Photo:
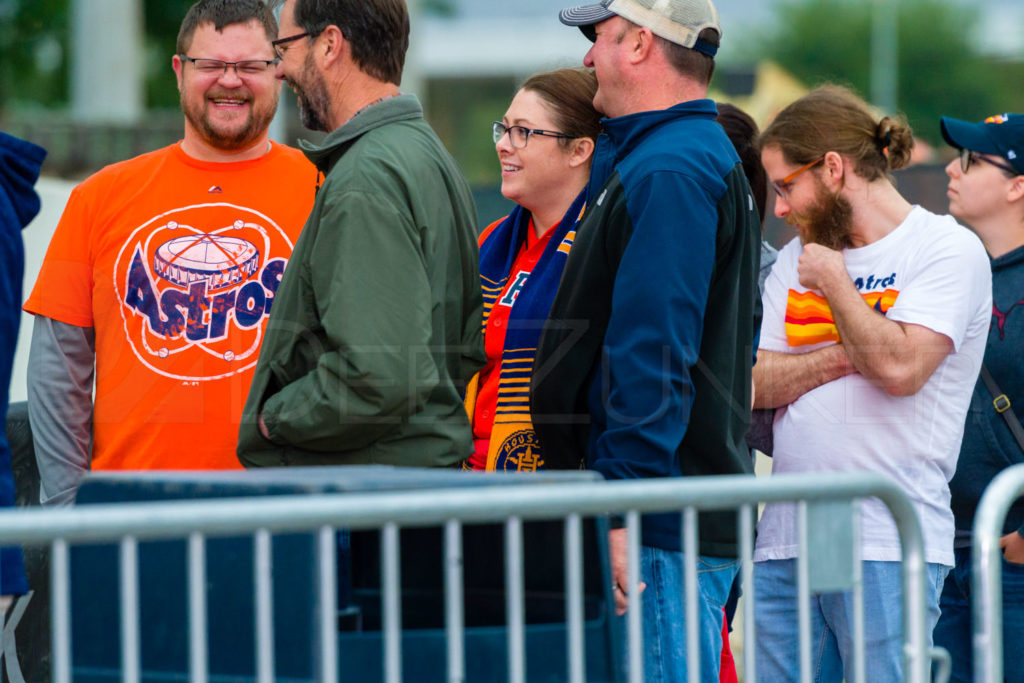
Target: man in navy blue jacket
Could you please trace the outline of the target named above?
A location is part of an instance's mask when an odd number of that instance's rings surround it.
[[[950,213],[967,225],[980,237],[991,260],[993,305],[984,361],[1001,393],[1008,398],[1016,420],[1024,413],[1024,366],[1021,362],[1021,349],[1024,342],[1024,114],[1004,114],[974,123],[943,117],[940,128],[946,141],[961,152],[946,168]],[[935,642],[951,652],[954,681],[972,681],[971,533],[975,510],[986,487],[1004,468],[1024,462],[1024,447],[1016,441],[1005,415],[995,411],[993,395],[980,378],[973,391],[956,469],[950,487],[955,526],[953,571],[947,576],[940,599],[941,616],[934,632]],[[1003,611],[1004,673],[1007,681],[1024,681],[1015,645],[1024,639],[1024,501],[1018,501],[1010,510],[1003,531]]]
[[[760,239],[758,215],[738,155],[716,119],[716,105],[705,96],[721,34],[717,12],[710,1],[608,0],[600,4],[563,10],[561,22],[579,27],[594,44],[583,63],[595,68],[599,87],[593,104],[607,117],[594,157],[587,207],[538,349],[530,407],[550,467],[584,465],[613,480],[752,473],[752,464],[743,439],[750,419],[752,350],[759,307],[757,280]],[[687,671],[679,514],[645,515],[642,525],[640,600],[644,627],[644,666],[648,680],[684,680]],[[706,512],[699,517],[701,680],[717,680],[721,644],[722,608],[737,568],[735,515]],[[625,529],[614,529],[609,536],[615,599],[619,615],[629,606]]]
[[[3,428],[6,423],[8,395],[21,312],[22,282],[24,267],[24,250],[21,231],[40,211],[40,201],[33,187],[38,177],[41,165],[46,153],[41,147],[0,132],[0,507],[14,506],[15,493],[11,462],[11,453]],[[2,548],[0,552],[0,595],[4,597],[26,593],[28,589],[20,548]],[[0,600],[0,613],[7,607]]]

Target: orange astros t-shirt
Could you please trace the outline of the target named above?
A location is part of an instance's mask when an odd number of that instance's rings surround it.
[[[188,157],[177,144],[103,169],[75,188],[52,240],[25,311],[72,325],[96,329],[96,375],[92,469],[215,469],[240,467],[234,452],[240,420],[266,324],[280,280],[314,199],[316,170],[299,151],[276,144],[260,159],[233,163],[204,162]]]

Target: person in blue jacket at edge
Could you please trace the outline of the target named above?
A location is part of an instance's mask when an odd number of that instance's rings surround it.
[[[40,212],[40,201],[34,189],[46,151],[40,147],[0,131],[0,425],[5,425],[16,342],[20,323],[24,266],[24,247],[20,231]],[[28,590],[21,548],[0,548],[0,615],[8,608],[14,596],[25,594]],[[4,430],[0,429],[0,507],[14,506],[15,492],[10,449]]]
[[[977,123],[946,117],[940,119],[940,130],[946,142],[961,153],[947,165],[949,212],[978,235],[988,253],[992,274],[992,316],[983,360],[996,390],[987,387],[983,372],[974,387],[955,474],[950,482],[951,502],[955,525],[954,550],[955,566],[946,578],[940,598],[941,613],[934,632],[935,644],[946,648],[952,656],[951,682],[973,681],[972,631],[971,544],[975,510],[987,486],[1004,469],[1024,462],[1024,428],[1020,424],[1024,394],[1024,365],[1021,361],[1021,346],[1024,335],[1024,113],[1003,113]],[[1024,638],[1024,500],[1018,500],[1009,510],[999,543],[1003,553],[1002,576],[1003,599],[1002,624],[1005,681],[1024,683],[1024,667],[1020,666],[1018,645]],[[1003,413],[996,409],[998,395],[1006,398]]]

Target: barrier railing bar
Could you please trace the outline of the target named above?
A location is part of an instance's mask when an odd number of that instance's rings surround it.
[[[56,538],[51,545],[51,609],[52,665],[53,679],[55,683],[71,683],[71,651],[69,559],[68,546],[64,538]]]
[[[932,665],[933,683],[948,683],[951,675],[952,667],[952,661],[950,653],[944,648],[940,647],[932,647],[930,654],[930,658]]]
[[[753,506],[749,504],[740,507],[738,518],[741,559],[741,579],[743,614],[743,643],[744,679],[748,681],[756,681],[756,627],[754,614],[755,602],[753,582],[753,567],[754,527]]]
[[[799,501],[797,505],[797,534],[798,540],[797,563],[797,591],[798,613],[799,655],[800,679],[802,683],[808,683],[812,680],[811,673],[811,627],[810,608],[809,571],[807,554],[808,546],[807,513],[807,505],[805,501]]]
[[[565,518],[564,529],[565,542],[564,549],[567,637],[568,683],[583,683],[585,679],[584,615],[583,596],[584,591],[582,563],[582,525],[580,515],[570,514]]]
[[[697,582],[698,534],[696,509],[687,506],[682,513],[682,545],[684,565],[684,591],[683,595],[685,610],[686,627],[687,675],[689,683],[700,683],[700,643],[699,614],[697,597],[699,593]]]
[[[506,572],[506,606],[508,626],[508,667],[510,683],[525,683],[526,673],[524,594],[522,521],[517,517],[512,516],[506,522],[505,534]]]
[[[259,683],[274,683],[274,646],[272,594],[271,539],[268,529],[257,529],[254,535],[254,603],[256,607],[256,678]]]
[[[627,574],[628,578],[627,597],[627,613],[628,675],[630,683],[642,683],[644,678],[642,619],[642,600],[639,589],[640,577],[640,542],[641,524],[639,511],[632,509],[625,514],[627,543]]]
[[[463,609],[463,567],[462,526],[458,520],[452,519],[446,522],[444,538],[445,546],[445,565],[444,584],[445,596],[448,678],[449,683],[463,683],[465,678],[464,614]]]
[[[319,660],[317,669],[320,681],[335,683],[338,679],[338,648],[337,637],[338,631],[337,608],[338,603],[337,590],[337,543],[335,529],[328,525],[320,527],[317,534],[319,625]]]
[[[926,646],[926,618],[927,608],[925,598],[924,578],[925,568],[922,530],[914,509],[908,498],[895,497],[890,503],[890,510],[896,520],[903,551],[903,561],[901,565],[903,598],[902,621],[904,637],[904,680],[913,683],[928,683],[930,676],[929,668],[930,660],[929,650]]]
[[[826,477],[813,475],[776,475],[772,481],[751,481],[747,478],[708,477],[699,482],[674,481],[652,482],[597,482],[587,486],[554,484],[513,490],[508,487],[488,487],[470,490],[446,490],[444,496],[416,492],[278,497],[209,502],[186,501],[145,504],[90,506],[72,510],[0,511],[0,543],[54,542],[55,554],[59,554],[54,538],[60,538],[66,552],[66,543],[116,541],[119,536],[132,535],[137,539],[181,538],[194,528],[199,518],[208,536],[235,535],[262,527],[268,531],[301,531],[329,520],[356,528],[379,528],[381,518],[410,521],[410,526],[430,526],[456,515],[468,522],[496,521],[513,509],[523,520],[562,517],[568,512],[599,515],[618,510],[653,512],[678,510],[681,501],[709,510],[736,508],[751,498],[765,502],[796,500],[808,501],[874,497],[886,504],[897,522],[905,559],[902,571],[904,594],[905,671],[908,681],[927,681],[927,656],[923,652],[925,615],[913,610],[924,605],[923,544],[920,526],[909,500],[895,484],[873,474],[849,474],[838,484]],[[70,637],[65,642],[64,676],[55,675],[55,680],[68,680],[70,673]],[[55,652],[54,672],[61,671],[60,654]],[[60,632],[59,617],[54,622],[54,633]],[[55,650],[61,649],[59,638],[55,638]]]
[[[383,593],[382,598],[382,614],[384,642],[384,680],[388,683],[400,683],[402,679],[401,642],[401,605],[399,529],[397,524],[393,521],[385,524],[381,530],[382,576]]]
[[[999,543],[1010,506],[1024,493],[1024,465],[1015,465],[1003,471],[988,485],[975,513],[972,546],[972,579],[974,588],[973,611],[974,636],[973,641],[975,681],[1002,681],[1004,676],[1004,645],[1002,637],[1002,553]]]
[[[187,555],[188,571],[189,638],[190,682],[195,683],[208,683],[208,669],[206,595],[205,556],[205,540],[201,532],[194,532],[189,535]]]
[[[244,498],[213,501],[177,501],[131,504],[132,515],[125,516],[125,504],[93,505],[71,508],[0,510],[0,545],[46,543],[59,536],[71,543],[103,542],[133,534],[139,541],[181,537],[194,529],[200,519],[206,537],[229,536],[264,528],[273,533],[301,532],[327,524],[358,529],[379,529],[381,518],[409,527],[440,526],[453,517],[465,524],[497,522],[516,515],[524,520],[562,518],[570,512],[593,517],[635,508],[642,513],[679,512],[681,501],[707,511],[734,509],[753,500],[767,503],[800,500],[812,501],[875,497],[900,513],[900,521],[915,513],[900,488],[890,480],[871,473],[845,473],[842,482],[822,475],[776,475],[760,482],[753,477],[720,476],[701,477],[699,482],[685,479],[598,481],[582,486],[578,483],[535,486],[495,486],[445,489],[443,497],[433,491],[380,492]]]
[[[138,566],[137,543],[133,537],[127,536],[121,540],[119,547],[121,651],[122,679],[123,683],[139,683],[140,676]]]
[[[853,561],[853,588],[852,592],[853,620],[854,683],[866,683],[866,651],[864,618],[863,569],[861,551],[861,519],[858,501],[853,501],[853,528],[852,539]]]

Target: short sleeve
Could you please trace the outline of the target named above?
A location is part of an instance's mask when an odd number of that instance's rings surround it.
[[[80,327],[94,327],[92,307],[93,273],[90,244],[89,240],[93,230],[89,185],[82,184],[73,191],[52,238],[33,289],[24,306],[24,311]]]

